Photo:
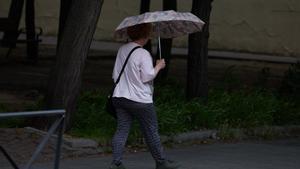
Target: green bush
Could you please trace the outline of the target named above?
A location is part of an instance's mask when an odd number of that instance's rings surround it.
[[[280,102],[279,110],[278,111],[274,113],[274,124],[277,125],[299,125],[300,123],[300,101],[298,100],[293,100],[285,98],[282,98]]]
[[[217,126],[222,125],[225,121],[230,127],[239,128],[246,128],[262,126],[267,125],[273,125],[273,114],[279,110],[279,100],[271,93],[266,91],[258,90],[250,91],[240,90],[238,91],[234,91],[229,93],[225,91],[214,91],[210,92],[208,104],[208,109],[216,114],[216,120]]]
[[[170,84],[166,84],[162,86],[157,86],[155,92],[155,104],[157,108],[158,117],[159,121],[159,125],[161,133],[165,135],[170,135],[178,133],[187,131],[196,130],[204,127],[209,128],[215,127],[214,117],[214,113],[211,113],[200,99],[195,99],[190,101],[186,101],[185,98],[184,89],[175,83],[171,85]]]
[[[3,105],[5,104],[0,103],[0,113],[3,112],[7,112],[8,110],[7,106]]]
[[[155,104],[158,118],[160,134],[165,135],[172,135],[183,132],[204,129],[220,129],[225,131],[230,128],[248,128],[273,125],[300,125],[300,105],[298,100],[293,97],[284,97],[266,89],[257,88],[255,89],[243,88],[241,87],[235,90],[227,90],[221,87],[210,89],[208,99],[204,101],[197,99],[186,101],[184,88],[173,81],[169,81],[168,83],[156,84],[154,96]],[[100,143],[109,144],[116,128],[116,120],[103,110],[108,92],[106,91],[97,90],[82,93],[79,99],[77,111],[72,117],[73,125],[71,134],[75,136],[86,137],[98,139]],[[129,143],[133,144],[142,140],[142,136],[140,132],[138,123],[134,120],[129,139]],[[14,127],[25,123],[22,121],[5,121],[5,123],[1,122],[1,126],[10,127]],[[34,110],[35,108],[40,109],[42,102],[40,98],[36,103],[31,106],[27,106],[27,109]],[[8,109],[5,106],[0,104],[0,111],[4,112]],[[224,137],[232,135],[232,133],[225,132]]]
[[[284,77],[282,81],[282,84],[280,89],[280,93],[284,95],[286,95],[286,94],[290,97],[292,97],[298,100],[300,99],[300,62],[295,63],[297,64],[292,64],[288,70],[287,72],[286,70]]]
[[[72,131],[71,131],[73,135],[103,139],[105,140],[111,137],[115,130],[116,123],[114,119],[108,114],[104,111],[104,107],[106,99],[107,94],[104,93],[106,92],[100,91],[90,91],[82,94],[79,100],[78,108],[76,113],[74,115],[72,121],[73,119],[73,127]]]
[[[279,125],[294,124],[299,124],[300,118],[300,62],[295,63],[297,64],[292,64],[289,69],[285,73],[281,86],[279,89],[280,96],[281,104],[280,109],[274,116],[275,123]]]
[[[9,118],[7,119],[0,119],[0,128],[9,128],[20,127],[24,127],[25,121],[25,119],[23,118]],[[10,108],[5,105],[0,103],[0,113],[2,113],[11,112]]]
[[[164,135],[172,135],[177,133],[202,129],[207,128],[211,129],[227,127],[230,128],[248,128],[271,125],[300,124],[299,112],[300,108],[294,102],[285,100],[275,95],[270,91],[258,89],[241,89],[229,92],[222,89],[214,89],[210,90],[208,99],[205,103],[200,99],[196,99],[189,101],[185,101],[184,89],[175,83],[170,84],[156,85],[155,94],[155,103],[158,117],[160,133]],[[81,97],[79,102],[78,111],[74,117],[74,125],[72,133],[79,136],[98,138],[105,140],[110,140],[115,130],[116,123],[114,119],[104,111],[104,104],[107,96],[107,92],[99,91],[92,92],[85,92]],[[134,122],[130,135],[129,142],[133,143],[136,142],[136,138],[141,138],[138,123]]]

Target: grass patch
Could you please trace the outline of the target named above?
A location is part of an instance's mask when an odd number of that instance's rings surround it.
[[[116,122],[109,114],[104,111],[104,107],[107,95],[106,92],[99,90],[93,91],[86,92],[82,94],[79,100],[78,110],[77,111],[73,118],[73,129],[71,130],[71,134],[76,136],[87,137],[93,138],[98,140],[101,142],[105,142],[111,137],[115,130]]]
[[[183,88],[175,83],[168,83],[170,84],[157,85],[155,91],[155,103],[159,121],[160,134],[165,135],[172,135],[183,132],[201,129],[214,129],[218,128],[222,130],[224,139],[234,136],[234,132],[228,132],[227,128],[252,128],[264,126],[281,125],[300,124],[300,108],[295,100],[290,100],[275,94],[274,92],[259,88],[255,89],[241,89],[234,91],[228,91],[219,88],[210,90],[207,102],[205,103],[200,99],[196,99],[186,102]],[[97,90],[83,93],[79,102],[78,111],[73,118],[75,122],[72,132],[74,135],[95,138],[104,143],[108,143],[114,133],[116,124],[115,120],[108,114],[104,110],[104,105],[107,95],[106,91]],[[133,144],[140,141],[141,135],[137,122],[134,121],[128,142]]]

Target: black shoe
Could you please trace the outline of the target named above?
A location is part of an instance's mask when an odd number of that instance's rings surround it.
[[[110,164],[112,165],[108,168],[111,169],[126,169],[123,164],[118,165],[114,164]]]
[[[175,162],[170,160],[166,160],[166,161],[159,163],[156,164],[156,169],[177,169],[181,166],[179,164]]]

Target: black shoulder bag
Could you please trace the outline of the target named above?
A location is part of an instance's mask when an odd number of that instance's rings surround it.
[[[129,52],[129,53],[124,63],[120,73],[116,81],[113,85],[113,87],[110,93],[110,96],[109,94],[107,100],[106,104],[106,108],[105,106],[107,112],[115,118],[117,118],[116,111],[114,106],[112,102],[112,98],[116,85],[119,83],[121,76],[124,71],[126,65],[130,57],[134,50],[135,50],[142,47],[138,46],[134,48]]]

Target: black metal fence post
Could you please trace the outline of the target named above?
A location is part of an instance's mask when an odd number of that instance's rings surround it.
[[[61,148],[63,137],[63,131],[65,124],[64,126],[65,120],[65,115],[63,115],[62,120],[58,129],[58,136],[56,146],[56,152],[54,164],[54,169],[59,169],[60,160]]]

